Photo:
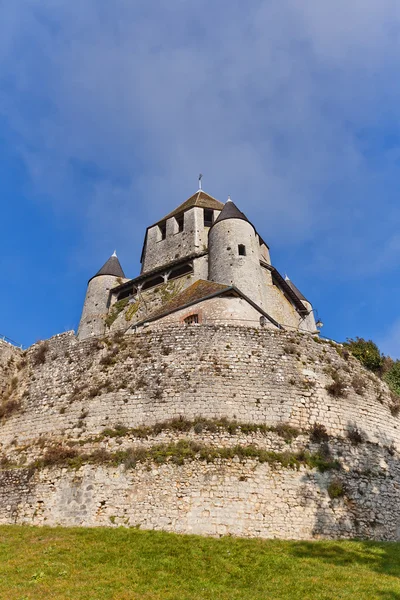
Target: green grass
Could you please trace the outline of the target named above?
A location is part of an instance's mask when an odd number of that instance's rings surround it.
[[[214,539],[129,529],[37,528],[22,526],[1,526],[0,531],[0,598],[6,600],[37,600],[66,599],[89,600],[250,600],[273,600],[277,599],[304,600],[348,599],[355,600],[400,600],[400,544],[363,542],[298,542],[238,539],[229,537]]]

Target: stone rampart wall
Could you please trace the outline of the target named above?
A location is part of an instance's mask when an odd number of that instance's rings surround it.
[[[19,370],[16,393],[22,396],[22,410],[0,424],[1,444],[6,444],[16,437],[22,441],[29,441],[41,435],[62,435],[75,437],[83,432],[98,433],[102,428],[120,423],[130,427],[155,423],[182,416],[192,418],[202,415],[210,418],[225,417],[243,422],[275,424],[283,421],[304,429],[314,422],[323,423],[332,435],[345,435],[348,427],[356,425],[370,441],[388,444],[400,442],[399,419],[390,413],[391,400],[386,385],[366,371],[350,356],[346,361],[330,343],[315,341],[307,335],[239,327],[187,326],[172,325],[102,341],[96,339],[78,342],[72,333],[62,334],[48,341],[44,363],[34,365],[37,344],[28,351],[25,366]],[[326,386],[332,383],[331,372],[337,372],[341,382],[346,385],[345,396],[334,397],[327,392]]]
[[[132,334],[79,342],[71,332],[33,346],[25,353],[16,352],[10,368],[4,347],[0,347],[1,384],[10,389],[19,409],[3,417],[0,427],[0,522],[94,525],[122,524],[184,532],[291,538],[364,536],[376,539],[399,539],[399,420],[387,387],[337,346],[302,334],[227,326],[162,326]],[[275,452],[318,452],[328,454],[341,463],[340,470],[321,473],[306,463],[298,470],[243,457],[217,458],[209,462],[195,459],[159,464],[154,458],[139,461],[133,469],[100,461],[67,468],[55,464],[38,468],[33,463],[44,456],[50,447],[72,447],[87,451],[119,452],[133,445],[149,449],[185,438],[210,447],[253,447]],[[200,417],[275,427],[285,423],[304,432],[291,441],[272,432],[231,433],[218,429],[213,433],[193,429],[176,434],[161,425],[154,435],[148,432],[138,438],[129,428],[148,427],[179,418],[194,421]],[[313,423],[324,424],[331,439],[314,447],[307,432]],[[328,488],[339,477],[342,492],[336,499],[329,497]],[[128,428],[117,438],[103,430]],[[335,382],[340,384],[332,396],[326,388]]]
[[[186,533],[291,539],[340,538],[361,537],[380,540],[400,540],[399,464],[398,455],[391,450],[368,444],[354,446],[343,440],[329,440],[330,452],[341,460],[342,470],[321,473],[302,466],[299,470],[259,462],[255,459],[217,459],[212,462],[185,460],[182,465],[171,462],[160,464],[148,461],[139,462],[134,467],[86,464],[77,469],[53,466],[42,469],[19,468],[0,472],[0,523],[17,523],[74,526],[130,526]],[[282,452],[282,443],[269,437],[258,444]],[[297,450],[302,446],[317,450],[319,445],[308,443],[304,436],[294,444]],[[203,443],[220,444],[219,435],[201,436]],[[340,486],[340,496],[332,497],[332,485]],[[225,444],[230,445],[239,440],[233,439]],[[148,446],[157,440],[147,440]],[[293,448],[286,444],[287,452]],[[192,432],[190,438],[198,437]]]

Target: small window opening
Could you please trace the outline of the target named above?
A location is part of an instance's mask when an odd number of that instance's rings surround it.
[[[123,290],[118,294],[117,299],[118,301],[129,297],[133,295],[134,291],[133,287],[129,287],[129,288]]]
[[[143,284],[141,289],[144,291],[144,290],[149,289],[158,285],[160,285],[164,283],[164,280],[163,276],[159,276],[152,279],[146,281]]]
[[[160,240],[164,240],[166,237],[166,222],[164,222],[160,224],[159,225]]]
[[[177,223],[178,227],[178,233],[183,232],[184,228],[184,217],[183,215],[181,216],[176,218]]]
[[[260,325],[261,327],[265,327],[267,325],[267,321],[266,317],[262,315],[259,320],[260,321]]]
[[[241,244],[239,244],[238,247],[238,252],[240,256],[246,256],[246,250],[245,245]]]
[[[198,314],[192,314],[184,319],[184,323],[188,325],[195,324],[199,323]]]
[[[204,209],[204,226],[207,227],[211,227],[213,223],[213,210],[211,209]]]

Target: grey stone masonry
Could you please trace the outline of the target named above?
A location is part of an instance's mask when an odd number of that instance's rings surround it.
[[[3,407],[0,428],[0,522],[58,525],[122,525],[189,533],[310,539],[362,537],[386,540],[400,539],[399,416],[387,386],[336,345],[305,334],[247,327],[168,324],[134,333],[78,341],[71,331],[35,345],[23,353],[0,344],[0,378]],[[191,444],[195,454],[186,459],[157,461],[160,447]],[[134,461],[112,464],[106,457],[130,451],[139,453]],[[174,419],[189,424],[184,431],[167,425]],[[69,456],[83,457],[74,465],[56,461]],[[312,424],[321,424],[320,439],[309,434]],[[340,381],[340,393],[329,392],[334,381]],[[201,448],[215,449],[206,461]],[[203,421],[220,423],[212,428],[202,425]],[[39,462],[49,456],[48,463]]]
[[[177,219],[173,216],[165,221],[165,233],[159,225],[148,228],[145,244],[142,267],[142,273],[145,273],[170,262],[190,255],[196,253],[207,250],[208,244],[208,235],[209,227],[204,226],[204,209],[200,207],[193,207],[183,213],[183,228],[180,232]],[[220,211],[213,211],[216,218]]]

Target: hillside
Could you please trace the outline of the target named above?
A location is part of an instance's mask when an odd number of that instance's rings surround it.
[[[350,599],[365,600],[394,600],[400,597],[400,544],[361,542],[295,542],[248,540],[226,537],[218,540],[193,536],[182,536],[157,532],[145,532],[129,529],[61,529],[3,526],[0,530],[0,597],[9,600],[65,600],[69,598],[76,600],[207,600],[332,600]]]

